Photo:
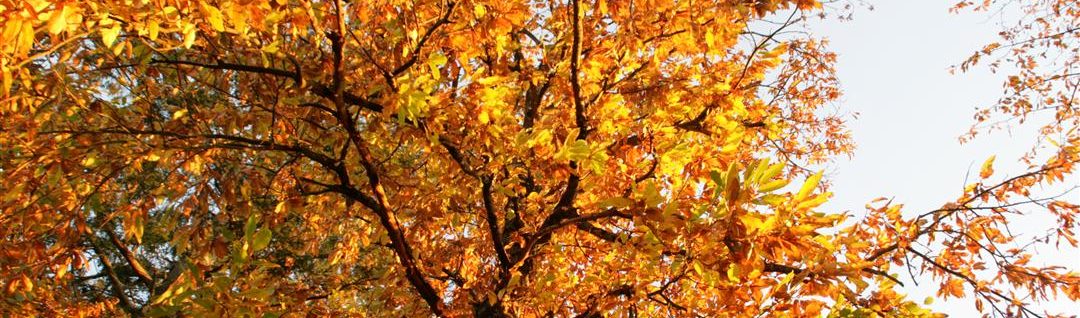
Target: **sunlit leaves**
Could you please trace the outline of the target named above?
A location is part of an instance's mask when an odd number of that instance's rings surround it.
[[[814,174],[807,178],[795,196],[793,200],[800,201],[806,198],[810,195],[812,191],[816,189],[822,177],[822,171]]]
[[[615,316],[632,311],[641,316],[721,316],[746,313],[769,316],[819,316],[824,313],[925,314],[925,310],[894,292],[894,268],[923,226],[957,222],[906,218],[899,205],[872,206],[860,220],[821,208],[830,197],[823,174],[807,170],[853,148],[842,118],[823,111],[839,97],[833,54],[806,32],[789,32],[821,7],[818,1],[758,1],[754,3],[655,1],[646,4],[623,1],[528,3],[501,1],[200,1],[176,3],[153,1],[31,2],[4,10],[0,63],[5,97],[0,108],[0,184],[3,188],[0,266],[8,299],[21,299],[0,311],[16,315],[285,316],[311,314],[329,316]],[[1009,238],[992,217],[959,220],[966,236],[998,242]],[[1022,193],[1036,181],[1020,178],[990,194],[983,183],[972,184],[963,198],[986,200]],[[940,261],[947,267],[976,267],[968,258],[979,246],[965,243]],[[1063,202],[1046,205],[1065,221],[1077,207]],[[1041,272],[1019,261],[1008,277]],[[130,273],[136,263],[148,268],[148,278]],[[1065,176],[1049,169],[1040,176],[1059,181]],[[111,281],[107,262],[120,279]]]
[[[252,252],[257,252],[267,247],[270,242],[272,235],[270,230],[266,228],[261,228],[252,235],[251,240],[251,248]]]
[[[992,156],[985,160],[980,169],[979,176],[984,179],[990,177],[993,173],[993,163],[996,156]]]
[[[101,35],[102,43],[107,47],[111,47],[115,44],[116,40],[120,33],[121,29],[121,25],[118,23],[113,23],[112,27],[101,29]]]
[[[68,19],[73,7],[67,6],[61,6],[60,9],[54,10],[50,16],[48,22],[48,32],[53,35],[56,35],[66,30],[68,23]]]
[[[224,31],[225,27],[222,14],[220,10],[209,3],[202,1],[199,2],[199,7],[202,12],[205,16],[205,18],[210,25],[213,30],[219,32]]]

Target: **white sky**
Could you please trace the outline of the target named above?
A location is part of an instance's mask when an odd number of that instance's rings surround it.
[[[952,75],[947,70],[995,38],[1003,18],[971,13],[950,14],[947,9],[956,1],[928,0],[903,1],[870,1],[875,10],[858,10],[853,21],[842,22],[831,20],[813,24],[811,31],[830,40],[832,49],[839,54],[838,71],[844,90],[841,109],[861,114],[850,125],[858,147],[852,160],[842,159],[829,166],[827,173],[833,183],[834,198],[823,209],[835,211],[849,211],[860,216],[866,203],[880,196],[895,197],[894,203],[905,203],[905,211],[910,214],[931,210],[960,195],[967,174],[975,181],[980,164],[991,155],[997,154],[995,178],[1019,174],[1026,168],[1015,160],[1032,146],[1036,136],[1029,130],[1018,129],[985,135],[970,143],[960,145],[958,138],[974,123],[973,116],[976,107],[988,105],[1002,95],[1002,74],[992,74],[984,67],[966,73]],[[937,301],[930,307],[955,317],[977,317],[972,300]],[[1061,251],[1045,248],[1038,250],[1057,264],[1080,270],[1080,254],[1077,250]],[[936,294],[939,285],[927,282],[915,287],[905,271],[899,273],[914,301]],[[1080,315],[1080,303],[1063,301],[1037,308]],[[1080,194],[1074,192],[1064,199],[1072,202],[1080,201]],[[1080,186],[1080,177],[1073,176],[1069,186]],[[1039,225],[1027,224],[1029,230]]]

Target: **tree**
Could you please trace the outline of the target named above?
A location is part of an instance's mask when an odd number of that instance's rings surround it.
[[[1077,159],[1076,130],[1069,131],[1054,158],[1025,174],[992,182],[992,161],[983,166],[983,178],[940,209],[911,217],[889,203],[873,205],[863,219],[817,210],[831,195],[821,187],[823,175],[804,168],[852,151],[842,117],[829,112],[839,93],[826,43],[795,31],[806,17],[825,11],[817,1],[397,1],[25,1],[2,2],[0,141],[1,278],[4,315],[257,316],[569,316],[586,317],[790,315],[795,316],[935,316],[896,291],[900,268],[924,268],[939,275],[944,297],[962,297],[968,289],[999,314],[1038,315],[1031,303],[1061,293],[1070,300],[1080,299],[1080,276],[1068,269],[1025,265],[1026,251],[1006,249],[1018,238],[1007,232],[1008,214],[1025,207],[1054,212],[1062,226],[1053,236],[1074,245],[1076,203],[1023,197],[1031,187],[1063,180]],[[1070,98],[1064,105],[1074,123],[1077,116]]]

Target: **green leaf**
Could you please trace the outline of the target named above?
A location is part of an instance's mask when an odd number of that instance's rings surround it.
[[[739,182],[739,177],[736,163],[732,163],[729,168],[726,174],[726,185],[724,186],[725,192],[725,198],[729,203],[737,200],[739,193],[740,189]]]
[[[215,308],[215,301],[213,298],[202,296],[204,297],[197,297],[192,301],[198,305],[204,308],[204,309],[211,310]]]
[[[724,184],[724,176],[721,172],[714,170],[710,172],[710,176],[713,182],[714,181],[717,185],[718,186],[723,186]]]
[[[571,145],[569,151],[570,159],[576,161],[583,161],[589,158],[591,150],[588,143],[583,140],[575,140]]]
[[[252,238],[252,242],[251,251],[256,252],[261,250],[267,247],[271,240],[272,234],[270,230],[266,228],[262,228],[257,231]]]
[[[712,180],[716,185],[715,191],[714,198],[718,197],[724,192],[724,188],[726,184],[724,174],[718,171],[712,170],[710,174]]]
[[[252,214],[247,220],[244,229],[244,237],[249,238],[257,229],[258,223],[258,219],[256,215]]]
[[[270,296],[275,292],[275,288],[271,287],[267,287],[265,288],[251,289],[243,292],[240,294],[241,296],[259,300],[267,300],[269,296]]]
[[[176,315],[180,308],[176,306],[154,306],[145,312],[147,317],[167,317]]]

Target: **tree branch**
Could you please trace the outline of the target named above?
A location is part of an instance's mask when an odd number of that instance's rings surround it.
[[[439,294],[425,278],[415,261],[415,255],[407,241],[403,230],[390,207],[389,201],[374,163],[375,162],[366,144],[361,137],[354,121],[346,109],[346,101],[344,92],[343,47],[343,40],[340,35],[344,28],[344,23],[340,15],[340,0],[338,0],[338,33],[328,33],[332,46],[334,61],[333,99],[339,115],[337,119],[346,131],[358,154],[370,187],[375,197],[365,196],[350,186],[342,185],[352,196],[374,212],[378,217],[382,226],[386,230],[391,241],[391,246],[405,270],[407,280],[414,286],[421,297],[429,306],[433,314],[438,317],[444,317],[442,299]]]
[[[142,311],[130,300],[126,294],[126,286],[120,279],[107,255],[95,240],[94,234],[87,232],[87,239],[98,256],[104,270],[107,274],[107,276],[122,309],[129,313],[134,317],[142,317]]]
[[[492,181],[491,177],[482,178],[482,193],[486,219],[494,249],[500,264],[500,268],[503,270],[504,274],[510,269],[511,263],[505,251],[498,225],[497,217],[494,210],[494,206],[492,190]]]
[[[984,291],[980,291],[978,282],[972,278],[937,262],[928,256],[922,253],[917,251],[910,247],[904,249],[914,254],[928,263],[944,272],[961,279],[972,287],[976,293],[984,293]],[[988,292],[993,295],[1018,307],[1022,311],[1034,317],[1041,317],[1041,316],[1009,297],[995,290],[987,288],[985,292]]]
[[[112,244],[112,245],[118,249],[123,257],[130,265],[138,278],[144,282],[147,286],[148,290],[153,291],[154,289],[154,279],[142,264],[137,259],[135,254],[109,229],[104,229]]]
[[[449,22],[450,22],[450,17],[456,4],[453,0],[447,3],[447,7],[443,15],[434,23],[429,27],[419,40],[416,46],[412,51],[408,60],[396,68],[391,72],[393,76],[401,75],[417,62],[419,55],[425,44],[437,29],[441,26]]]

